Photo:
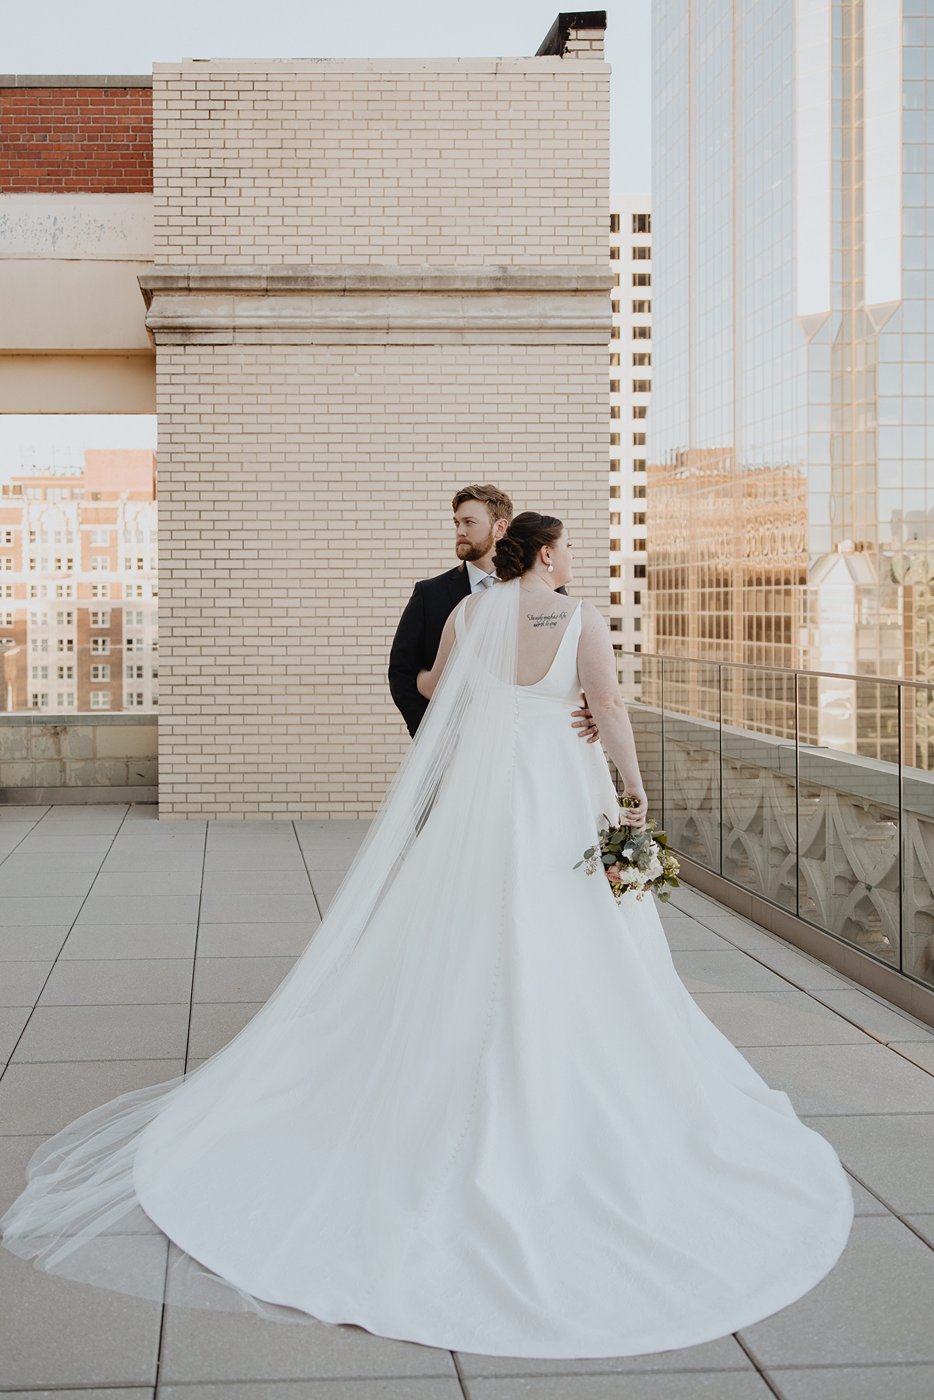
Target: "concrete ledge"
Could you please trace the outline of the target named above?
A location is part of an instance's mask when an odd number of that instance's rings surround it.
[[[1,74],[0,79],[0,88],[44,88],[150,88],[152,84],[152,75],[65,75],[59,74],[47,75]]]
[[[110,804],[124,802],[136,805],[158,804],[158,785],[135,785],[131,786],[88,787],[43,787],[0,789],[0,807],[7,805],[19,806],[38,805],[79,805]]]
[[[597,268],[546,269],[493,266],[473,268],[363,266],[349,267],[155,268],[140,275],[139,282],[149,307],[146,324],[157,344],[312,343],[434,343],[450,341],[533,343],[550,342],[607,344],[610,332],[609,273]]]
[[[934,1028],[934,990],[916,981],[906,974],[868,955],[844,940],[817,927],[741,887],[678,852],[682,876],[685,882],[780,937],[792,945]]]

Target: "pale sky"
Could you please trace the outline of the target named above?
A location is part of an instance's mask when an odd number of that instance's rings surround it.
[[[455,5],[448,0],[356,0],[342,5],[298,0],[45,0],[35,5],[9,2],[3,7],[1,68],[4,72],[26,74],[142,74],[150,71],[153,62],[195,57],[341,57],[522,56],[534,53],[562,7],[558,0],[470,0]],[[611,188],[614,193],[641,194],[650,190],[650,0],[609,0],[607,11],[606,50],[613,70],[611,106]],[[80,462],[84,446],[155,447],[155,419],[147,418],[0,415],[0,480],[10,477],[33,448],[45,462]]]

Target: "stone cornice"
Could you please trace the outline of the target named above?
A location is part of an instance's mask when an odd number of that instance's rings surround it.
[[[410,343],[457,341],[607,343],[610,321],[608,292],[614,281],[609,270],[597,267],[522,267],[494,265],[466,267],[362,265],[310,265],[155,267],[138,278],[148,307],[146,323],[158,344],[359,342]]]

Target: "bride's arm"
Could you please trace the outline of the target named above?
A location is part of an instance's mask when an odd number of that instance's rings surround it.
[[[607,752],[618,770],[624,785],[625,794],[639,799],[639,807],[621,811],[621,816],[638,828],[644,827],[647,802],[638,762],[632,728],[618,681],[616,658],[606,623],[594,605],[584,601],[582,605],[582,627],[578,658],[578,669],[581,683]]]
[[[455,637],[455,610],[448,617],[443,630],[435,660],[430,670],[426,669],[419,671],[416,680],[417,689],[421,695],[430,700],[439,681],[445,664],[450,653]]]

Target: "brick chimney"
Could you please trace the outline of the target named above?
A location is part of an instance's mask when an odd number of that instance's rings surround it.
[[[604,59],[604,35],[606,28],[606,11],[586,11],[582,12],[560,12],[538,50],[536,56],[572,57],[576,59],[591,58],[600,60]]]

